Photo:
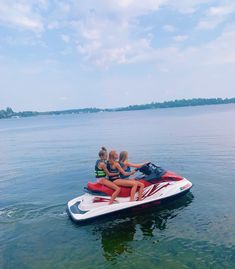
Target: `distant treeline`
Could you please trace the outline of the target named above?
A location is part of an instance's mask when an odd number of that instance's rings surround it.
[[[186,99],[170,101],[160,102],[153,102],[149,104],[135,105],[131,105],[126,107],[102,109],[96,108],[71,109],[69,110],[55,111],[41,112],[31,111],[15,112],[9,107],[4,110],[0,110],[0,119],[4,118],[19,117],[26,117],[42,115],[51,115],[72,114],[87,113],[106,112],[125,111],[140,110],[153,109],[166,108],[181,107],[192,106],[213,105],[226,104],[235,103],[235,98],[224,98],[226,99],[218,98],[208,98],[210,99],[202,98],[196,98],[192,99]]]
[[[196,98],[192,99],[184,99],[171,101],[159,102],[153,102],[149,104],[135,105],[131,105],[127,107],[124,107],[116,109],[116,110],[120,111],[137,110],[153,109],[162,108],[180,107],[193,106],[211,105],[224,104],[235,103],[235,98],[229,98],[231,99],[225,98],[226,99],[218,98],[211,98],[207,99],[203,98]]]

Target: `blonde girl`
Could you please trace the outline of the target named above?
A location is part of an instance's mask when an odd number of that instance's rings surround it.
[[[120,187],[119,187],[107,178],[108,177],[117,176],[120,174],[118,173],[111,173],[107,168],[107,161],[108,153],[106,148],[104,147],[103,146],[99,152],[99,158],[96,162],[95,167],[95,174],[97,181],[97,182],[110,188],[114,190],[114,191],[109,202],[109,204],[112,204],[118,195],[120,191]]]
[[[122,168],[126,173],[130,173],[131,171],[131,167],[135,168],[139,168],[145,164],[147,163],[134,164],[129,162],[128,159],[128,152],[126,151],[121,151],[119,155],[119,163]],[[139,200],[142,200],[142,196],[144,187],[144,184],[138,181],[133,178],[134,179],[129,179],[129,176],[126,176],[122,174],[121,177],[123,179],[135,180],[136,181],[138,186],[139,186]]]
[[[112,150],[113,151],[110,151],[108,160],[107,165],[107,167],[110,173],[118,173],[118,175],[113,176],[109,176],[109,180],[111,181],[118,186],[132,187],[131,188],[130,201],[134,201],[134,197],[138,186],[137,181],[125,179],[121,179],[120,177],[120,173],[121,174],[125,176],[129,176],[135,173],[137,171],[125,172],[117,161],[118,159],[118,155],[116,151]]]

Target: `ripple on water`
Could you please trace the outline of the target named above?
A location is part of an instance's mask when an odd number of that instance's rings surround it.
[[[53,205],[46,207],[41,206],[43,205],[33,204],[20,204],[16,205],[3,208],[0,209],[0,223],[12,223],[20,221],[29,221],[38,220],[39,218],[48,217],[52,217],[56,218],[67,217],[67,214],[65,210],[65,205],[63,204],[59,204]]]

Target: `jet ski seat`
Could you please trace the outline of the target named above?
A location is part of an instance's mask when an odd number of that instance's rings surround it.
[[[111,196],[113,193],[115,191],[106,186],[99,183],[89,182],[88,182],[86,190],[89,192],[90,192],[97,195]],[[121,187],[121,190],[118,196],[119,197],[129,197],[130,195],[131,188],[129,187]],[[152,184],[144,180],[138,180],[141,182],[147,187],[148,186]]]

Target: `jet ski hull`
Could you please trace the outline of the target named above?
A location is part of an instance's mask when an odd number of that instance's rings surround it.
[[[143,198],[141,201],[137,201],[137,193],[135,197],[135,201],[131,202],[129,201],[129,197],[118,197],[113,204],[109,205],[110,196],[97,195],[88,193],[86,193],[68,202],[67,207],[69,216],[76,222],[82,222],[95,219],[100,217],[117,213],[121,211],[125,211],[134,209],[139,208],[145,208],[151,206],[163,204],[171,200],[174,200],[179,197],[186,194],[190,190],[192,186],[191,182],[185,178],[179,181],[164,182],[153,184],[145,188],[143,194]]]

